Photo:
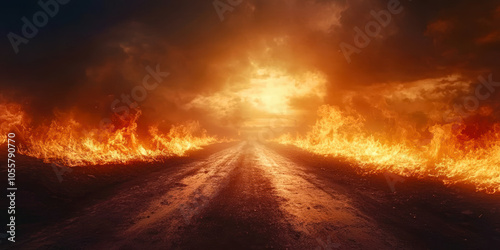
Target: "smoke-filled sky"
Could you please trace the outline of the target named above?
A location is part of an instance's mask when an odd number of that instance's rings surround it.
[[[1,5],[0,86],[3,98],[27,104],[33,116],[47,117],[59,112],[73,112],[97,121],[112,112],[111,106],[123,112],[128,104],[121,95],[138,97],[135,106],[142,110],[144,118],[158,122],[174,123],[189,120],[198,120],[212,133],[235,132],[269,126],[304,128],[314,122],[317,108],[324,104],[335,105],[347,110],[356,109],[370,119],[389,111],[408,116],[417,124],[442,119],[438,113],[446,112],[474,93],[480,77],[500,83],[500,0],[443,0],[439,1],[397,0],[209,0],[159,1],[41,0],[52,13],[44,16],[35,14],[44,9],[37,1],[3,1]],[[498,117],[498,102],[493,88],[491,96],[480,101],[480,106],[489,109],[487,116]],[[41,24],[33,30],[25,27],[24,17],[30,22]],[[485,110],[470,105],[465,108],[474,113]],[[147,89],[142,81],[149,75]]]

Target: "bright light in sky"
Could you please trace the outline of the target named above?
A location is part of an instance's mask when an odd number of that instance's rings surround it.
[[[245,126],[252,127],[265,126],[265,119],[274,116],[278,116],[288,119],[293,119],[298,113],[297,107],[293,105],[293,101],[308,98],[313,98],[322,103],[326,95],[326,78],[321,74],[317,72],[308,72],[297,74],[290,74],[284,71],[273,68],[262,68],[254,64],[254,68],[245,75],[234,78],[238,80],[229,80],[226,86],[221,90],[210,95],[198,95],[188,106],[208,110],[218,119],[223,119],[228,117],[237,112],[241,112],[240,116],[244,117]]]

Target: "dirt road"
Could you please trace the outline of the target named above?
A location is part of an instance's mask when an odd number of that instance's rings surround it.
[[[248,141],[239,143],[198,160],[162,170],[116,185],[106,196],[78,209],[69,216],[59,221],[50,222],[40,230],[21,240],[15,246],[20,249],[42,248],[51,249],[302,249],[419,249],[449,247],[456,249],[497,249],[500,245],[500,221],[499,217],[500,199],[496,196],[458,191],[435,183],[407,180],[395,185],[399,189],[396,195],[382,176],[363,177],[345,167],[331,167],[333,163],[311,158],[305,154],[277,146],[270,147],[256,142]]]

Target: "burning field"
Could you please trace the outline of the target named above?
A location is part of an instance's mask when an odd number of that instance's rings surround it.
[[[194,150],[218,141],[215,137],[208,136],[205,130],[201,128],[199,122],[191,121],[184,124],[174,125],[165,133],[160,132],[157,126],[149,126],[149,135],[142,137],[138,135],[137,122],[141,114],[140,110],[124,119],[116,116],[116,124],[109,124],[105,127],[89,128],[77,121],[71,117],[62,117],[47,124],[34,127],[30,126],[29,119],[20,105],[13,103],[0,104],[5,120],[2,124],[2,131],[4,135],[2,139],[2,144],[7,143],[7,133],[14,131],[21,135],[18,153],[41,159],[46,163],[57,162],[69,166],[101,165],[106,164],[123,164],[140,161],[148,162],[159,161],[171,156],[183,156],[187,150]]]
[[[284,144],[291,144],[317,154],[333,157],[342,157],[354,163],[362,174],[388,172],[403,176],[410,176],[422,178],[431,177],[441,180],[446,184],[461,183],[473,184],[477,190],[491,193],[500,192],[500,123],[491,124],[489,128],[478,128],[477,124],[452,123],[446,124],[433,124],[424,128],[420,131],[404,122],[393,120],[392,128],[386,131],[373,133],[368,132],[363,117],[358,114],[347,114],[334,107],[328,106],[322,106],[318,112],[320,118],[308,133],[304,136],[292,136],[288,133],[275,140]]]
[[[500,2],[492,0],[474,1],[335,0],[149,1],[84,1],[43,0],[8,3],[2,9],[2,31],[5,38],[0,46],[0,142],[4,166],[0,171],[7,194],[3,216],[7,230],[0,232],[0,246],[8,248],[86,248],[221,249],[240,247],[251,249],[401,249],[497,249],[500,245],[500,76]]]

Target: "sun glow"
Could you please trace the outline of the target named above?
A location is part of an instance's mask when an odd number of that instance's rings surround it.
[[[236,112],[244,118],[245,127],[259,127],[266,126],[267,120],[271,117],[279,116],[284,119],[292,119],[300,113],[300,107],[294,104],[294,100],[300,100],[304,98],[312,98],[321,104],[326,95],[326,80],[325,76],[318,72],[305,72],[292,74],[280,69],[259,67],[255,63],[252,70],[235,77],[230,77],[224,89],[213,94],[207,95],[198,95],[188,106],[207,110],[218,119],[227,119],[229,115]]]
[[[274,69],[263,69],[261,68],[256,71],[249,80],[247,88],[235,94],[239,97],[247,100],[254,106],[271,113],[278,114],[286,114],[294,111],[290,104],[290,100],[294,98],[304,96],[315,95],[322,100],[325,96],[325,80],[320,74],[316,73],[308,72],[304,74],[295,76],[291,76]]]

